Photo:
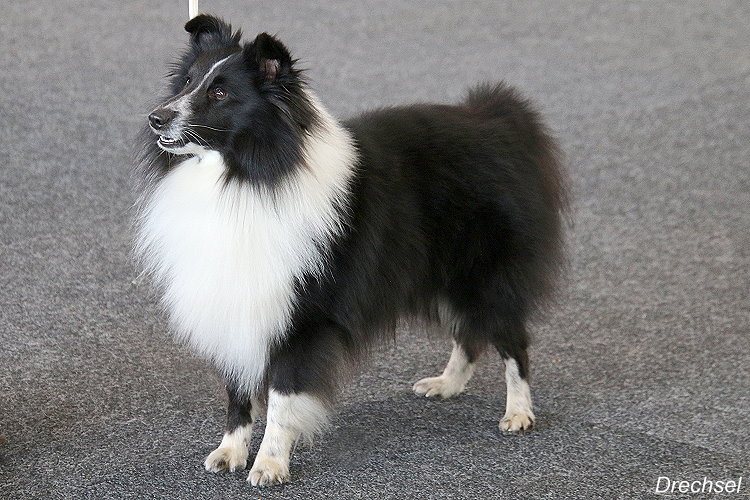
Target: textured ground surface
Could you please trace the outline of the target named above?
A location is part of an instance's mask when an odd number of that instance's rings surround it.
[[[507,79],[540,104],[567,153],[574,194],[576,223],[570,234],[571,270],[557,309],[537,327],[532,359],[538,431],[522,437],[500,435],[496,428],[504,400],[499,360],[487,358],[465,394],[446,402],[420,399],[409,391],[413,381],[442,369],[450,344],[404,327],[398,345],[383,349],[345,393],[331,432],[309,449],[299,448],[292,461],[293,484],[260,492],[245,483],[245,474],[210,475],[200,463],[219,440],[224,405],[220,381],[198,360],[172,342],[151,295],[129,259],[130,150],[170,57],[183,45],[187,2],[43,0],[4,4],[0,32],[0,435],[0,498],[299,498],[645,498],[659,477],[718,480],[741,475],[750,490],[750,94],[750,3],[743,1],[571,2],[439,1],[202,1],[202,7],[227,17],[250,34],[263,30],[278,33],[307,65],[320,97],[340,117],[374,106],[420,100],[453,101],[478,80]]]

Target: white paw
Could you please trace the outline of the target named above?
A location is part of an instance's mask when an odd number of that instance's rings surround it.
[[[255,462],[251,470],[247,479],[253,486],[267,486],[284,483],[290,481],[290,474],[287,466],[270,459],[262,459]]]
[[[535,416],[531,410],[517,410],[513,411],[507,411],[505,415],[499,424],[500,431],[522,434],[532,429],[535,421]]]
[[[443,398],[448,398],[456,395],[463,391],[464,385],[457,382],[448,377],[442,375],[437,377],[431,377],[425,378],[415,383],[412,390],[419,395],[423,395],[427,397],[440,396]]]
[[[230,447],[226,446],[217,448],[209,454],[204,463],[206,470],[210,472],[214,472],[227,471],[231,472],[240,471],[245,469],[248,456],[248,451],[246,445]]]

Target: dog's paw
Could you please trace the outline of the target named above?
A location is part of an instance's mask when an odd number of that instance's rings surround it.
[[[263,459],[259,461],[257,459],[251,470],[247,479],[253,486],[267,486],[289,482],[291,478],[289,473],[288,466],[270,459]]]
[[[517,410],[507,412],[499,423],[499,427],[502,432],[507,432],[512,433],[523,434],[531,430],[534,426],[535,416],[531,410]]]
[[[456,395],[463,391],[464,385],[456,382],[449,377],[442,375],[441,376],[425,378],[415,383],[413,387],[413,390],[416,394],[428,397],[439,396],[443,398],[448,398]]]
[[[210,472],[216,472],[227,471],[232,472],[245,470],[248,456],[247,446],[242,446],[221,446],[209,454],[204,463],[206,470]]]

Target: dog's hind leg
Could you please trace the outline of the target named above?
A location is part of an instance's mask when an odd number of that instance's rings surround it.
[[[458,312],[454,304],[448,300],[437,301],[436,313],[441,327],[451,334],[453,338],[453,349],[449,360],[441,376],[423,378],[413,385],[413,390],[416,394],[428,397],[439,396],[443,398],[447,398],[457,395],[463,391],[467,383],[473,375],[476,363],[484,350],[487,342],[483,337],[477,337],[465,320],[465,316]]]
[[[453,345],[453,349],[449,360],[442,374],[436,377],[430,377],[424,378],[415,383],[413,389],[416,394],[428,397],[439,396],[443,398],[448,398],[461,393],[472,376],[475,368],[476,357],[462,345],[454,340]]]
[[[530,390],[528,382],[528,359],[525,349],[521,356],[525,359],[520,362],[515,357],[504,358],[506,368],[505,375],[507,389],[506,408],[505,414],[499,424],[500,429],[505,432],[524,433],[533,427],[535,420],[535,416],[533,412]]]
[[[518,324],[513,330],[512,336],[499,336],[494,343],[504,360],[505,364],[505,376],[507,392],[505,413],[499,424],[500,431],[509,432],[522,434],[532,429],[535,421],[535,416],[533,412],[529,381],[529,361],[526,346],[526,333],[524,325]]]

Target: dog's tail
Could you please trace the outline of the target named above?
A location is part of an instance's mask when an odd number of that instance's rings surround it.
[[[474,114],[489,119],[500,119],[516,130],[516,132],[530,138],[551,140],[541,117],[531,102],[522,95],[519,91],[503,82],[497,83],[486,83],[480,84],[470,89],[463,105]]]
[[[531,118],[535,122],[539,121],[537,113],[532,110],[529,101],[522,97],[518,91],[504,82],[497,83],[482,83],[470,89],[464,103],[467,108],[477,114],[485,116],[488,118],[508,118],[520,114],[527,116],[519,116],[526,119]]]
[[[533,155],[536,165],[544,174],[544,190],[551,205],[564,214],[569,211],[569,201],[568,182],[563,165],[563,155],[554,138],[545,125],[541,116],[529,100],[522,96],[520,92],[503,82],[498,83],[484,83],[471,88],[462,106],[476,116],[497,124],[498,129],[505,132],[504,136],[520,143]]]

